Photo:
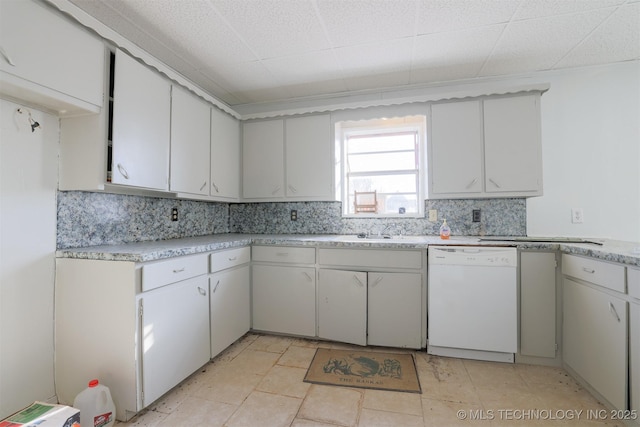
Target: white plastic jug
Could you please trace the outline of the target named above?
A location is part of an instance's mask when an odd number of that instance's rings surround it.
[[[81,427],[110,427],[114,425],[115,421],[115,407],[108,387],[101,385],[97,379],[93,379],[88,383],[88,387],[77,395],[74,401],[73,407],[80,410],[80,421]]]

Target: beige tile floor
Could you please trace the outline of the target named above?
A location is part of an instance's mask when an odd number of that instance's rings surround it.
[[[154,404],[127,423],[116,423],[117,427],[132,426],[180,426],[271,427],[284,426],[299,427],[344,426],[362,427],[501,426],[575,426],[623,425],[596,417],[604,407],[560,368],[486,362],[431,356],[424,351],[413,351],[423,394],[382,391],[308,384],[302,381],[317,347],[349,347],[341,344],[249,333]]]

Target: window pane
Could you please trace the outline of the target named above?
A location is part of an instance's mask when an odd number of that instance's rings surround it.
[[[398,134],[377,135],[355,136],[350,136],[348,139],[348,152],[351,153],[377,152],[384,151],[409,150],[415,150],[415,133],[411,132],[412,133]]]
[[[349,172],[387,171],[396,170],[412,170],[416,169],[416,163],[415,152],[410,152],[388,153],[350,155],[348,159],[349,165]]]
[[[398,214],[401,207],[405,208],[405,213],[418,213],[417,205],[417,201],[415,194],[413,195],[388,195],[380,199],[379,204],[380,209],[385,213]]]
[[[402,175],[374,175],[353,177],[349,177],[349,192],[351,197],[354,191],[364,192],[365,191],[376,191],[379,193],[416,193],[416,174],[404,174]]]

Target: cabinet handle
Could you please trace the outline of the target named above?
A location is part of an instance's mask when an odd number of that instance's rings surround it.
[[[466,189],[470,189],[477,181],[477,178],[474,178],[466,187]]]
[[[213,182],[212,181],[212,185],[216,193],[219,193],[219,189],[217,185]]]
[[[8,64],[15,67],[15,64],[6,52],[1,46],[0,48],[0,55],[5,59]]]
[[[280,191],[281,187],[279,186],[277,186],[272,192],[271,194],[274,195],[279,191]]]
[[[501,188],[501,186],[492,179],[490,177],[489,180],[496,188]]]
[[[371,287],[375,287],[377,285],[383,280],[383,276],[378,276],[376,280],[371,284]]]
[[[206,296],[206,290],[203,288],[199,286],[198,287],[198,291],[201,295]]]
[[[596,273],[595,272],[595,269],[584,267],[583,266],[582,270],[587,273],[592,274]]]
[[[124,178],[128,180],[129,178],[128,172],[126,170],[121,164],[118,164],[117,167],[119,171]]]
[[[609,302],[609,308],[610,312],[614,315],[617,321],[620,322],[621,320],[619,316],[615,307],[612,302]]]
[[[175,269],[174,268],[173,273],[177,274],[178,273],[184,272],[185,270],[184,266],[183,268],[179,269]]]
[[[286,252],[277,252],[276,255],[279,256],[287,256],[290,255]]]
[[[353,278],[357,283],[359,286],[363,287],[364,285],[364,283],[355,275],[354,274]]]
[[[228,261],[234,261],[238,258],[235,256],[234,257],[230,257],[229,256]]]
[[[219,284],[220,284],[220,280],[218,280],[213,290],[213,293],[215,293],[218,288]]]
[[[297,193],[297,189],[294,186],[290,185],[288,186],[292,193]]]
[[[303,272],[303,275],[306,276],[307,280],[310,282],[314,281],[313,280],[313,279],[307,272]]]
[[[201,191],[207,186],[207,182],[205,181],[202,186],[201,186],[199,191]]]

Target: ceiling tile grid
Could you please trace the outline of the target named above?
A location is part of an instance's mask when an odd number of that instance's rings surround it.
[[[351,93],[434,84],[539,71],[610,63],[640,59],[640,0],[179,0],[68,0],[177,71],[215,97],[230,105],[276,102],[292,98],[339,96]]]

